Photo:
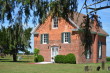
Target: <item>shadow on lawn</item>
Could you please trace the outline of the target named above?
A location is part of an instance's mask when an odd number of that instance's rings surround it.
[[[9,59],[0,59],[0,61],[3,60],[11,60]]]
[[[15,61],[11,61],[10,59],[0,59],[0,62],[13,62]],[[32,61],[18,61],[15,63],[30,63]]]

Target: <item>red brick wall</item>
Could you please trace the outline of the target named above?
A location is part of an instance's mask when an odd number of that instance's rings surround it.
[[[40,49],[40,54],[44,56],[44,60],[47,61],[51,61],[51,46],[55,46],[54,45],[59,47],[59,54],[64,55],[69,54],[67,53],[71,53],[75,54],[77,63],[92,63],[93,61],[93,55],[92,53],[91,59],[85,59],[85,58],[84,54],[82,54],[84,50],[83,47],[82,45],[81,47],[81,42],[79,36],[80,35],[76,32],[72,32],[71,29],[75,29],[76,28],[64,20],[62,19],[60,19],[58,25],[58,29],[52,29],[52,24],[51,17],[47,17],[49,18],[45,21],[45,23],[40,25],[40,27],[35,31],[38,32],[39,32],[39,34],[34,36],[34,47]],[[65,44],[61,43],[61,33],[63,32],[70,32],[71,34],[71,43],[67,44]],[[45,33],[48,33],[49,35],[49,44],[40,44],[40,35]],[[105,45],[103,45],[103,59],[97,61],[100,62],[103,60],[105,61],[106,54]],[[103,41],[104,43],[106,38],[104,37],[99,37],[99,40]],[[92,51],[93,51],[94,48],[93,47],[92,45],[92,49],[93,48]]]
[[[99,36],[98,34],[98,39],[96,39],[96,34],[95,34],[91,36],[93,37],[93,43],[91,49],[92,55],[91,53],[91,58],[89,59],[85,59],[85,55],[81,53],[85,52],[84,51],[84,47],[83,46],[79,46],[79,52],[78,50],[79,53],[78,58],[79,56],[78,63],[101,63],[102,61],[106,62],[106,37],[104,36]],[[98,59],[98,41],[101,41],[102,43],[102,58],[100,59]],[[94,41],[97,40],[96,42]],[[80,40],[80,42],[81,42],[81,41]]]

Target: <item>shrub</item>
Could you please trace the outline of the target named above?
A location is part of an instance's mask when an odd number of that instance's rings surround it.
[[[44,57],[42,55],[38,55],[38,62],[40,62],[44,61]]]
[[[76,59],[74,54],[70,53],[69,55],[68,53],[65,57],[64,62],[65,63],[75,64],[76,63]]]
[[[40,50],[36,48],[34,50],[34,61],[37,62],[38,62],[38,55]]]
[[[34,62],[38,62],[38,57],[36,55],[34,58]]]
[[[34,61],[36,62],[40,62],[44,61],[44,57],[42,55],[38,55],[34,57]]]
[[[64,63],[65,55],[57,55],[54,60],[55,60],[55,63]]]
[[[110,57],[107,57],[106,60],[109,61],[110,61]]]
[[[40,50],[36,48],[34,50],[34,56],[38,55]]]

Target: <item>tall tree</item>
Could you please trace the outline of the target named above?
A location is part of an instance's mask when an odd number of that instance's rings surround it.
[[[0,32],[3,32],[2,36],[3,35],[2,37],[1,35],[1,39],[3,39],[3,43],[1,42],[0,44],[2,47],[4,54],[6,50],[8,52],[6,53],[13,55],[13,61],[15,61],[16,63],[17,59],[17,55],[18,51],[24,51],[26,49],[31,48],[30,43],[31,32],[30,34],[31,30],[31,28],[23,29],[23,26],[18,24],[14,25],[9,26],[11,27],[5,28],[3,26],[3,30],[2,28]]]
[[[78,4],[78,0],[0,0],[0,21],[3,22],[4,22],[6,17],[10,24],[11,23],[17,22],[19,25],[23,23],[23,19],[24,19],[24,23],[28,23],[29,20],[32,15],[33,17],[33,23],[36,23],[38,18],[39,23],[43,23],[47,17],[49,15],[53,17],[56,16],[64,18],[67,22],[68,21],[68,17],[74,18],[74,16],[73,16],[75,11],[77,11]],[[82,42],[86,45],[84,45],[85,49],[85,51],[89,48],[90,48],[92,41],[88,41],[88,40],[92,40],[90,35],[91,35],[90,33],[90,29],[89,20],[91,13],[93,13],[99,10],[103,9],[110,8],[110,5],[108,4],[110,1],[110,0],[90,0],[94,3],[89,5],[87,4],[89,0],[84,0],[84,3],[81,10],[84,8],[85,10],[86,8],[86,20],[88,21],[84,22],[86,24],[84,28],[83,27],[85,34],[84,33],[84,37],[85,35],[85,42]],[[105,1],[107,1],[107,6],[96,8],[91,8],[92,5],[96,5],[96,4],[104,2]],[[16,7],[18,10],[19,11],[15,11]],[[89,13],[88,9],[92,10]],[[87,37],[89,36],[91,38],[86,38]],[[18,13],[15,13],[16,12]]]

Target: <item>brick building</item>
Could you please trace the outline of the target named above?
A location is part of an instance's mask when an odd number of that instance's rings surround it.
[[[43,55],[45,61],[53,61],[52,57],[56,57],[55,56],[60,54],[61,55],[65,55],[69,53],[71,53],[75,54],[76,58],[76,63],[96,63],[104,61],[106,61],[106,36],[108,36],[108,35],[101,27],[97,26],[97,23],[95,19],[94,18],[94,23],[90,25],[92,25],[92,29],[91,31],[93,40],[92,49],[92,54],[88,53],[87,53],[86,57],[84,54],[82,54],[84,51],[83,45],[82,47],[81,42],[81,38],[79,32],[78,34],[78,29],[80,29],[80,25],[83,21],[83,16],[85,15],[81,14],[80,13],[79,18],[77,14],[76,12],[74,15],[74,20],[71,20],[69,17],[69,22],[65,21],[63,18],[59,18],[59,19],[56,17],[52,19],[50,16],[47,18],[43,24],[40,24],[38,25],[34,28],[33,29],[31,33],[35,34],[34,35],[34,48],[36,48],[40,49],[40,54]],[[78,21],[77,22],[77,17],[78,17]],[[98,27],[98,29],[95,28]]]

